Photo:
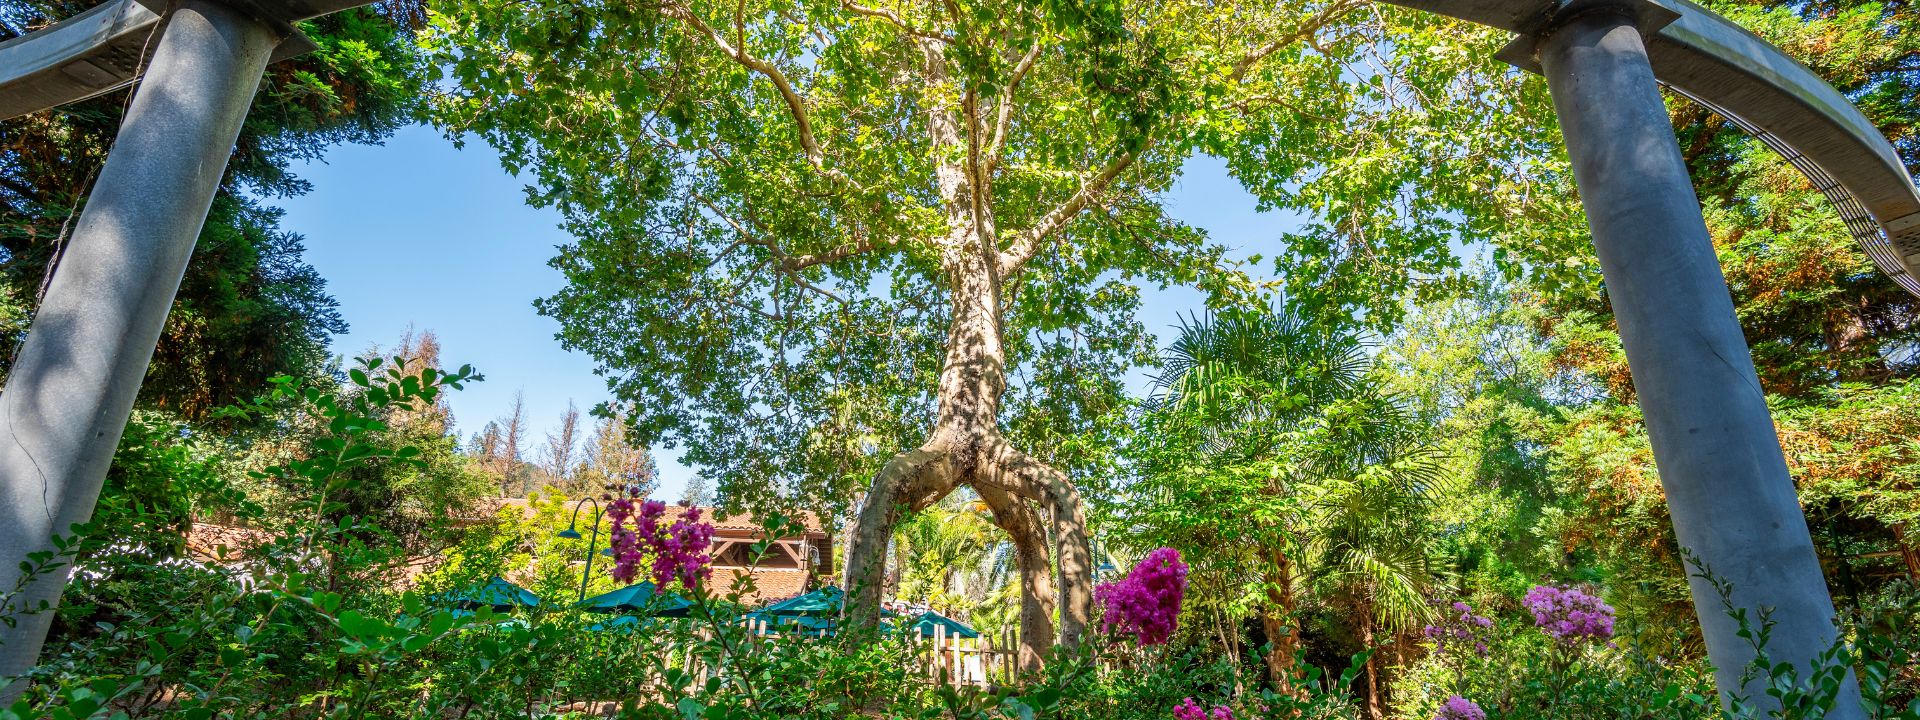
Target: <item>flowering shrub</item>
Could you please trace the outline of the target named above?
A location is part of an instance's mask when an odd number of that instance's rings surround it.
[[[1532,588],[1523,599],[1522,605],[1532,613],[1537,627],[1554,639],[1565,644],[1575,644],[1583,640],[1605,640],[1613,636],[1614,620],[1614,609],[1596,597],[1575,588],[1560,588],[1543,585]]]
[[[1433,720],[1486,720],[1487,716],[1479,705],[1458,695],[1453,695],[1446,700]]]
[[[677,578],[686,588],[698,587],[710,574],[710,558],[707,554],[713,532],[712,525],[701,521],[701,510],[692,508],[670,526],[662,529],[659,522],[665,511],[665,503],[651,500],[640,500],[628,489],[610,501],[607,514],[612,524],[612,550],[616,562],[612,574],[618,581],[630,583],[637,577],[639,566],[649,552],[653,558],[650,575],[656,585],[664,587]]]
[[[1130,634],[1143,646],[1161,645],[1167,642],[1176,626],[1187,583],[1188,566],[1182,561],[1177,550],[1163,547],[1150,553],[1120,581],[1102,584],[1096,588],[1096,597],[1105,611],[1103,630],[1111,634]]]
[[[1222,705],[1215,706],[1210,713],[1205,712],[1199,704],[1191,697],[1186,697],[1180,706],[1175,708],[1173,713],[1175,720],[1233,720],[1233,713],[1229,707]]]
[[[1449,611],[1438,624],[1428,625],[1424,628],[1424,635],[1436,644],[1436,653],[1446,653],[1455,648],[1470,648],[1477,656],[1484,657],[1490,653],[1489,641],[1492,633],[1493,622],[1490,618],[1475,614],[1471,606],[1464,602],[1456,601],[1449,606]]]

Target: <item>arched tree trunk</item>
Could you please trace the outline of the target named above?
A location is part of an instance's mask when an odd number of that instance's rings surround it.
[[[1012,540],[1021,582],[1020,642],[1018,665],[1023,672],[1037,671],[1046,660],[1054,640],[1053,613],[1055,607],[1052,586],[1052,570],[1043,527],[1037,513],[1031,505],[998,489],[982,487],[979,492],[993,512],[996,524],[1008,533]]]
[[[843,582],[848,592],[846,619],[850,625],[872,627],[878,623],[886,548],[896,525],[905,514],[925,509],[962,484],[974,488],[991,507],[995,523],[1013,537],[1022,581],[1022,668],[1034,669],[1043,661],[1053,643],[1073,647],[1083,639],[1092,614],[1092,556],[1083,503],[1066,475],[1008,444],[998,429],[998,405],[1005,386],[1004,351],[999,337],[1000,313],[991,264],[972,263],[963,258],[951,264],[964,272],[956,273],[954,317],[938,392],[939,410],[934,429],[920,448],[893,457],[876,475],[852,532]],[[1046,517],[1051,519],[1051,534],[1057,545],[1049,553]],[[1057,609],[1061,618],[1057,632],[1051,617]],[[1053,580],[1056,561],[1059,578],[1057,594]]]
[[[1050,620],[1056,601],[1061,615],[1057,641],[1067,647],[1080,643],[1092,612],[1092,561],[1084,510],[1077,490],[1063,473],[1009,445],[998,425],[1007,372],[1001,297],[1003,274],[1017,273],[1045,238],[1086,205],[1088,188],[1002,251],[992,210],[990,172],[986,167],[980,142],[983,129],[974,95],[967,93],[957,105],[928,102],[929,140],[946,159],[935,168],[936,186],[947,213],[947,235],[939,241],[940,261],[949,283],[952,314],[936,396],[938,414],[926,441],[917,449],[892,458],[877,474],[859,516],[848,554],[844,584],[849,593],[845,613],[849,624],[873,628],[879,621],[881,570],[888,541],[902,514],[927,508],[961,484],[975,488],[991,506],[996,524],[1012,535],[1020,559],[1022,582],[1023,666],[1037,666],[1056,637]],[[928,78],[938,84],[946,79],[946,48],[930,40],[922,46]],[[1058,598],[1054,597],[1043,517],[1050,518],[1059,575]],[[1099,177],[1101,186],[1132,162],[1129,155]]]

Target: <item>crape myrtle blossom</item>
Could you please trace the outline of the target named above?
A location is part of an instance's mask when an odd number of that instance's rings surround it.
[[[1143,647],[1167,643],[1176,627],[1187,581],[1188,566],[1181,560],[1177,550],[1162,547],[1151,552],[1121,580],[1096,586],[1095,595],[1104,610],[1103,630],[1108,633],[1132,635]]]
[[[652,500],[641,500],[629,489],[610,499],[607,514],[612,524],[611,541],[615,564],[611,575],[620,582],[631,583],[637,578],[640,565],[649,554],[654,558],[649,572],[654,583],[663,588],[677,578],[686,587],[698,587],[710,574],[708,550],[713,532],[711,524],[701,521],[701,509],[691,508],[669,526],[662,528],[660,521],[665,512],[665,503]]]
[[[1612,637],[1614,624],[1614,610],[1595,596],[1574,588],[1562,588],[1543,585],[1532,588],[1522,600],[1522,604],[1533,616],[1537,627],[1559,642],[1570,645],[1586,640],[1602,641]]]
[[[1491,652],[1488,643],[1492,630],[1493,622],[1490,618],[1475,614],[1471,606],[1464,602],[1455,601],[1443,611],[1443,619],[1437,624],[1424,626],[1424,635],[1435,643],[1437,653],[1445,653],[1458,649],[1469,649],[1478,656],[1485,657]]]
[[[1452,695],[1443,704],[1439,712],[1434,716],[1433,720],[1486,720],[1486,714],[1477,704],[1458,695]]]
[[[1201,706],[1191,697],[1187,697],[1173,712],[1175,720],[1233,720],[1232,710],[1228,707],[1223,705],[1215,706],[1210,713],[1203,711]]]

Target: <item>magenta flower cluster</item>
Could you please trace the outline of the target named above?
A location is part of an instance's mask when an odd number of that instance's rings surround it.
[[[1191,697],[1187,697],[1173,712],[1175,720],[1233,720],[1232,710],[1226,705],[1218,705],[1213,708],[1210,713],[1203,711],[1202,707]]]
[[[1606,640],[1612,636],[1614,628],[1614,610],[1595,596],[1575,588],[1561,588],[1543,585],[1532,588],[1522,600],[1522,605],[1533,614],[1536,626],[1548,635],[1563,643],[1572,644],[1587,640]]]
[[[1443,611],[1443,619],[1437,624],[1424,627],[1424,635],[1436,644],[1436,652],[1445,653],[1457,649],[1471,649],[1477,656],[1486,657],[1490,651],[1488,643],[1492,633],[1493,622],[1490,618],[1475,614],[1471,606],[1464,602],[1455,601]]]
[[[665,503],[624,494],[610,500],[607,513],[612,523],[612,548],[615,564],[611,575],[620,582],[631,583],[637,578],[640,565],[651,555],[650,575],[655,584],[662,587],[677,579],[686,587],[697,587],[709,576],[711,559],[707,552],[714,532],[711,524],[701,521],[701,510],[690,507],[683,516],[664,528],[660,522],[665,513]]]
[[[1151,552],[1122,579],[1116,582],[1100,584],[1095,590],[1096,598],[1104,610],[1103,630],[1110,634],[1132,635],[1141,645],[1149,646],[1167,643],[1176,627],[1187,582],[1188,567],[1181,559],[1177,550],[1162,547]]]
[[[1481,707],[1469,700],[1457,695],[1451,695],[1443,704],[1440,710],[1433,720],[1486,720],[1487,716]]]

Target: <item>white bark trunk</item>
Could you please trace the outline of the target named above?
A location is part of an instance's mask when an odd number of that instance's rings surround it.
[[[924,445],[895,457],[878,474],[861,510],[848,552],[844,584],[848,592],[847,622],[868,628],[878,623],[882,563],[889,538],[902,514],[926,508],[962,484],[977,489],[993,510],[995,522],[1013,537],[1022,577],[1022,668],[1037,669],[1054,642],[1073,647],[1083,638],[1092,610],[1092,561],[1084,511],[1079,494],[1065,474],[1010,446],[997,425],[1007,377],[1002,299],[1002,259],[985,176],[980,170],[979,127],[972,108],[929,107],[929,137],[940,156],[965,158],[936,167],[936,183],[948,215],[948,234],[938,242],[952,300],[952,317],[937,392],[937,419]],[[928,77],[938,86],[946,77],[942,47],[926,47]],[[1056,597],[1042,508],[1051,519],[1052,536],[1058,541],[1059,589]],[[1062,617],[1057,637],[1051,620],[1057,603]]]

